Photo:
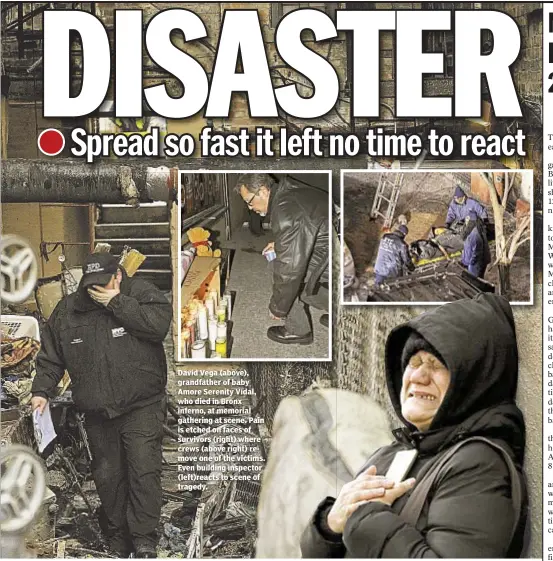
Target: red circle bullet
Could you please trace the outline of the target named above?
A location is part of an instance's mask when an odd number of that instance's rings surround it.
[[[51,128],[52,129],[47,129],[41,132],[38,138],[38,147],[42,153],[48,156],[54,156],[60,154],[65,145],[65,139],[63,135],[59,130]]]

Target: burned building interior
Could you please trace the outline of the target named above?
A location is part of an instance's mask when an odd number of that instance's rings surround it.
[[[391,132],[426,135],[432,129],[457,136],[465,132],[500,134],[523,129],[527,138],[527,157],[468,161],[453,153],[450,159],[397,160],[359,155],[351,158],[199,158],[102,159],[91,165],[70,157],[68,145],[58,157],[48,159],[39,152],[36,138],[45,128],[57,128],[68,137],[72,128],[82,127],[91,132],[143,132],[155,124],[168,132],[198,134],[206,126],[225,132],[265,125],[298,131],[307,124],[285,114],[276,119],[250,119],[246,94],[234,94],[230,118],[207,120],[200,114],[185,120],[115,122],[107,112],[81,119],[44,119],[42,108],[42,20],[47,9],[82,10],[95,14],[114,39],[114,9],[142,8],[144,22],[168,5],[149,3],[1,3],[2,47],[1,149],[2,153],[2,254],[30,247],[37,258],[33,286],[22,303],[16,296],[11,304],[2,293],[2,446],[21,444],[34,447],[28,400],[40,328],[62,296],[75,290],[85,255],[99,246],[127,260],[127,265],[165,292],[177,311],[178,273],[181,253],[191,245],[185,234],[179,249],[178,172],[194,177],[194,170],[332,170],[332,200],[339,205],[340,169],[394,168],[449,169],[534,169],[534,203],[535,283],[541,283],[541,173],[542,16],[541,3],[401,2],[394,8],[416,10],[497,9],[513,16],[521,31],[522,50],[512,70],[524,117],[509,120],[495,118],[485,85],[482,119],[396,119],[394,115],[394,33],[385,31],[380,37],[381,114],[378,119],[351,118],[352,37],[341,32],[335,40],[317,42],[307,33],[303,40],[334,65],[340,80],[339,104],[316,124],[322,130],[363,135],[368,126]],[[275,412],[283,397],[299,394],[315,383],[371,395],[394,418],[384,387],[383,346],[389,331],[421,310],[397,307],[385,310],[340,307],[338,222],[333,242],[333,315],[332,362],[246,363],[251,394],[242,397],[252,416],[262,421],[251,429],[262,438],[258,451],[263,463],[269,453]],[[199,441],[185,442],[185,453],[177,451],[176,369],[187,366],[175,361],[178,328],[174,322],[166,341],[169,404],[164,441],[163,496],[160,549],[163,555],[186,557],[250,557],[254,555],[259,482],[235,482],[229,487],[217,480],[202,492],[179,492],[177,486],[177,464]],[[80,418],[71,405],[69,377],[63,379],[54,415],[60,437],[46,458],[48,494],[38,522],[27,534],[27,547],[38,556],[107,556],[98,522],[99,501],[89,471],[90,456]],[[193,226],[210,230],[214,244],[238,272],[228,277],[228,288],[240,306],[240,282],[261,292],[269,271],[260,253],[269,235],[251,236],[245,206],[224,198],[218,201],[198,201],[199,206],[181,216],[184,233]],[[541,420],[540,339],[534,335],[538,319],[532,309],[514,310],[522,349],[518,400],[529,426],[526,473],[533,506],[531,555],[541,557]],[[273,39],[279,17],[299,7],[299,3],[257,3],[272,79],[276,85],[295,84],[302,96],[311,95],[310,81],[281,61]],[[171,3],[201,14],[209,33],[208,39],[179,45],[198,59],[209,74],[213,67],[218,30],[226,9],[255,5],[215,3]],[[454,56],[451,32],[427,32],[423,40],[427,51],[445,53],[444,73],[424,77],[424,95],[453,95]],[[166,83],[169,91],[179,96],[180,83],[144,56],[144,84]],[[390,3],[316,3],[300,4],[332,14],[337,9],[390,10]],[[76,36],[71,55],[75,88],[82,78],[83,56]],[[263,332],[241,338],[236,330],[233,357],[250,352],[240,344],[255,345]],[[209,365],[223,378],[233,375],[228,367]],[[231,183],[236,174],[226,175],[228,196],[234,196]],[[225,287],[227,267],[218,268]],[[147,258],[140,262],[131,250]]]

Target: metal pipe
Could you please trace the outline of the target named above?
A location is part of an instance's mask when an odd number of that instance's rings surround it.
[[[65,208],[70,207],[81,208],[85,208],[89,206],[89,203],[42,203],[43,207],[61,207]]]
[[[169,167],[158,164],[151,166],[150,162],[126,161],[124,166],[121,162],[105,162],[90,164],[74,160],[65,160],[61,159],[53,161],[17,159],[9,159],[2,162],[2,199],[4,203],[26,202],[71,203],[124,203],[136,205],[141,202],[167,201],[171,190],[176,189],[178,173],[172,172]]]

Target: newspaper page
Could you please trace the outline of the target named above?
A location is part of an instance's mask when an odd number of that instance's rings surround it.
[[[4,558],[459,558],[553,558],[553,232],[553,37],[553,6],[546,2],[203,2],[71,3],[1,2],[1,294],[2,306],[0,538]]]

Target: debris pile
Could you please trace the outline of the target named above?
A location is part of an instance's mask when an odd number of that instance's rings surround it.
[[[34,359],[40,348],[40,343],[31,337],[10,338],[9,336],[5,336],[3,331],[1,346],[1,386],[0,397],[3,403],[3,408],[9,408],[10,405],[25,405],[30,402],[31,396],[32,376],[33,378],[35,368]]]
[[[471,275],[460,265],[452,260],[418,267],[416,272],[408,276],[395,278],[369,291],[367,302],[397,302],[401,301],[422,302],[449,301],[464,298],[471,298],[481,292],[494,292],[494,285],[482,279],[477,278]]]
[[[183,555],[188,558],[253,557],[255,550],[256,522],[256,510],[260,487],[258,481],[244,480],[230,480],[222,477],[221,465],[219,461],[216,469],[211,465],[214,479],[209,481],[203,491],[187,491],[177,494],[164,493],[164,498],[174,502],[180,498],[180,504],[164,515],[159,529],[161,536],[159,544],[160,556]],[[235,473],[241,462],[237,455],[236,460],[231,457],[227,462],[225,473]],[[201,474],[207,473],[202,469]]]
[[[174,511],[170,522],[165,522],[162,527],[162,534],[159,544],[162,556],[184,555],[189,558],[200,557],[214,558],[227,557],[241,557],[250,558],[254,556],[256,529],[256,511],[254,507],[249,507],[240,503],[228,503],[226,507],[221,502],[212,512],[220,512],[217,516],[204,517],[205,510],[204,505],[188,505]],[[229,486],[219,485],[216,494],[212,496],[218,499],[228,493]],[[229,489],[235,489],[237,482],[233,482]]]

